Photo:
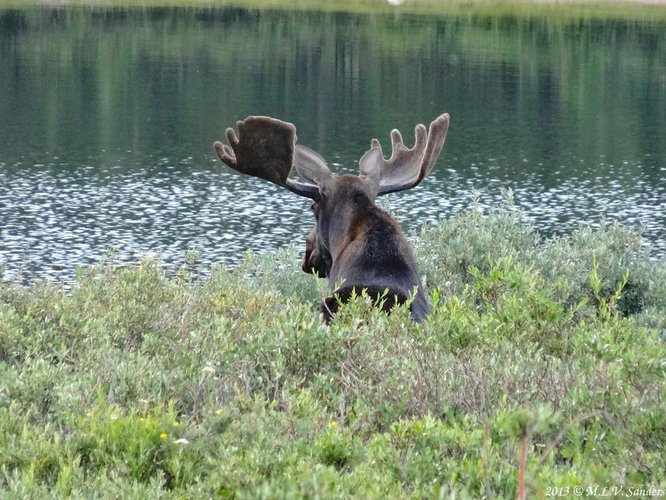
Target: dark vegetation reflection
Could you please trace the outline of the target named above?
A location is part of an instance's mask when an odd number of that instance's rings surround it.
[[[245,250],[262,251],[301,241],[311,223],[307,203],[280,190],[232,173],[216,160],[211,145],[227,126],[250,114],[268,114],[295,123],[301,142],[323,153],[336,171],[352,170],[374,135],[387,142],[389,129],[397,126],[407,138],[416,123],[429,121],[443,111],[451,113],[452,123],[444,153],[433,175],[417,190],[389,197],[389,206],[409,232],[424,223],[448,217],[468,206],[478,191],[481,206],[497,206],[508,187],[527,218],[547,235],[566,233],[584,223],[597,224],[604,216],[645,228],[646,239],[660,256],[666,249],[666,28],[664,23],[589,20],[569,21],[534,18],[430,17],[241,10],[60,8],[0,11],[0,261],[7,278],[22,270],[26,279],[53,277],[71,279],[76,265],[94,263],[112,246],[122,262],[159,251],[166,262],[179,261],[187,248],[201,250],[205,262],[236,263]]]

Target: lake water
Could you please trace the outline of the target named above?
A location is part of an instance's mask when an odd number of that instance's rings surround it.
[[[446,147],[434,172],[418,189],[388,196],[388,204],[408,233],[425,224],[456,215],[478,195],[482,206],[497,206],[507,188],[513,190],[515,203],[544,235],[562,234],[607,217],[642,228],[655,256],[666,253],[666,23],[661,21],[519,18],[456,15],[448,17],[188,8],[174,9],[35,8],[0,11],[0,262],[6,280],[20,272],[28,282],[47,277],[71,281],[77,266],[93,264],[111,247],[121,262],[135,262],[139,256],[160,253],[166,263],[181,262],[186,249],[199,250],[206,265],[219,261],[232,265],[248,250],[259,252],[301,242],[312,223],[307,201],[262,181],[242,177],[226,168],[213,154],[212,141],[223,138],[223,129],[250,114],[268,114],[295,123],[300,142],[318,150],[340,172],[353,172],[371,137],[377,136],[387,146],[390,128],[399,127],[407,139],[416,123],[427,122],[446,110],[452,117]]]

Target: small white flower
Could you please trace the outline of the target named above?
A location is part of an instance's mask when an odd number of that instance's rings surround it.
[[[189,442],[188,440],[184,438],[181,438],[175,441],[176,444],[181,444],[186,445],[184,444],[189,444]]]

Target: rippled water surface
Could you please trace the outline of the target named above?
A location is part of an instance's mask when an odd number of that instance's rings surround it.
[[[295,123],[300,141],[321,152],[338,171],[350,172],[374,135],[387,143],[390,129],[398,126],[407,137],[415,124],[447,110],[453,118],[445,150],[434,172],[418,189],[388,196],[388,203],[408,233],[420,225],[453,216],[478,196],[482,205],[494,206],[510,188],[516,204],[545,235],[564,234],[584,224],[598,224],[605,216],[642,228],[655,256],[666,253],[666,24],[624,21],[358,15],[308,12],[262,12],[249,10],[44,8],[0,11],[0,261],[6,279],[21,273],[27,281],[48,277],[71,281],[77,266],[95,263],[112,247],[122,262],[134,262],[141,255],[160,254],[167,263],[182,261],[186,249],[200,250],[205,264],[224,262],[233,265],[248,250],[259,252],[302,241],[312,222],[307,201],[259,180],[243,178],[214,158],[211,143],[223,136],[223,129],[250,114],[269,114]]]

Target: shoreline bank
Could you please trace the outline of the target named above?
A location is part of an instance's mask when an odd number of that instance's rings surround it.
[[[0,12],[10,9],[33,8],[202,8],[208,9],[233,8],[284,10],[312,10],[366,14],[396,14],[461,16],[472,15],[526,17],[549,17],[565,19],[583,18],[601,18],[659,22],[666,21],[666,0],[511,0],[496,2],[487,0],[335,0],[328,2],[317,0],[144,0],[137,1],[124,0],[5,0],[0,6]]]

